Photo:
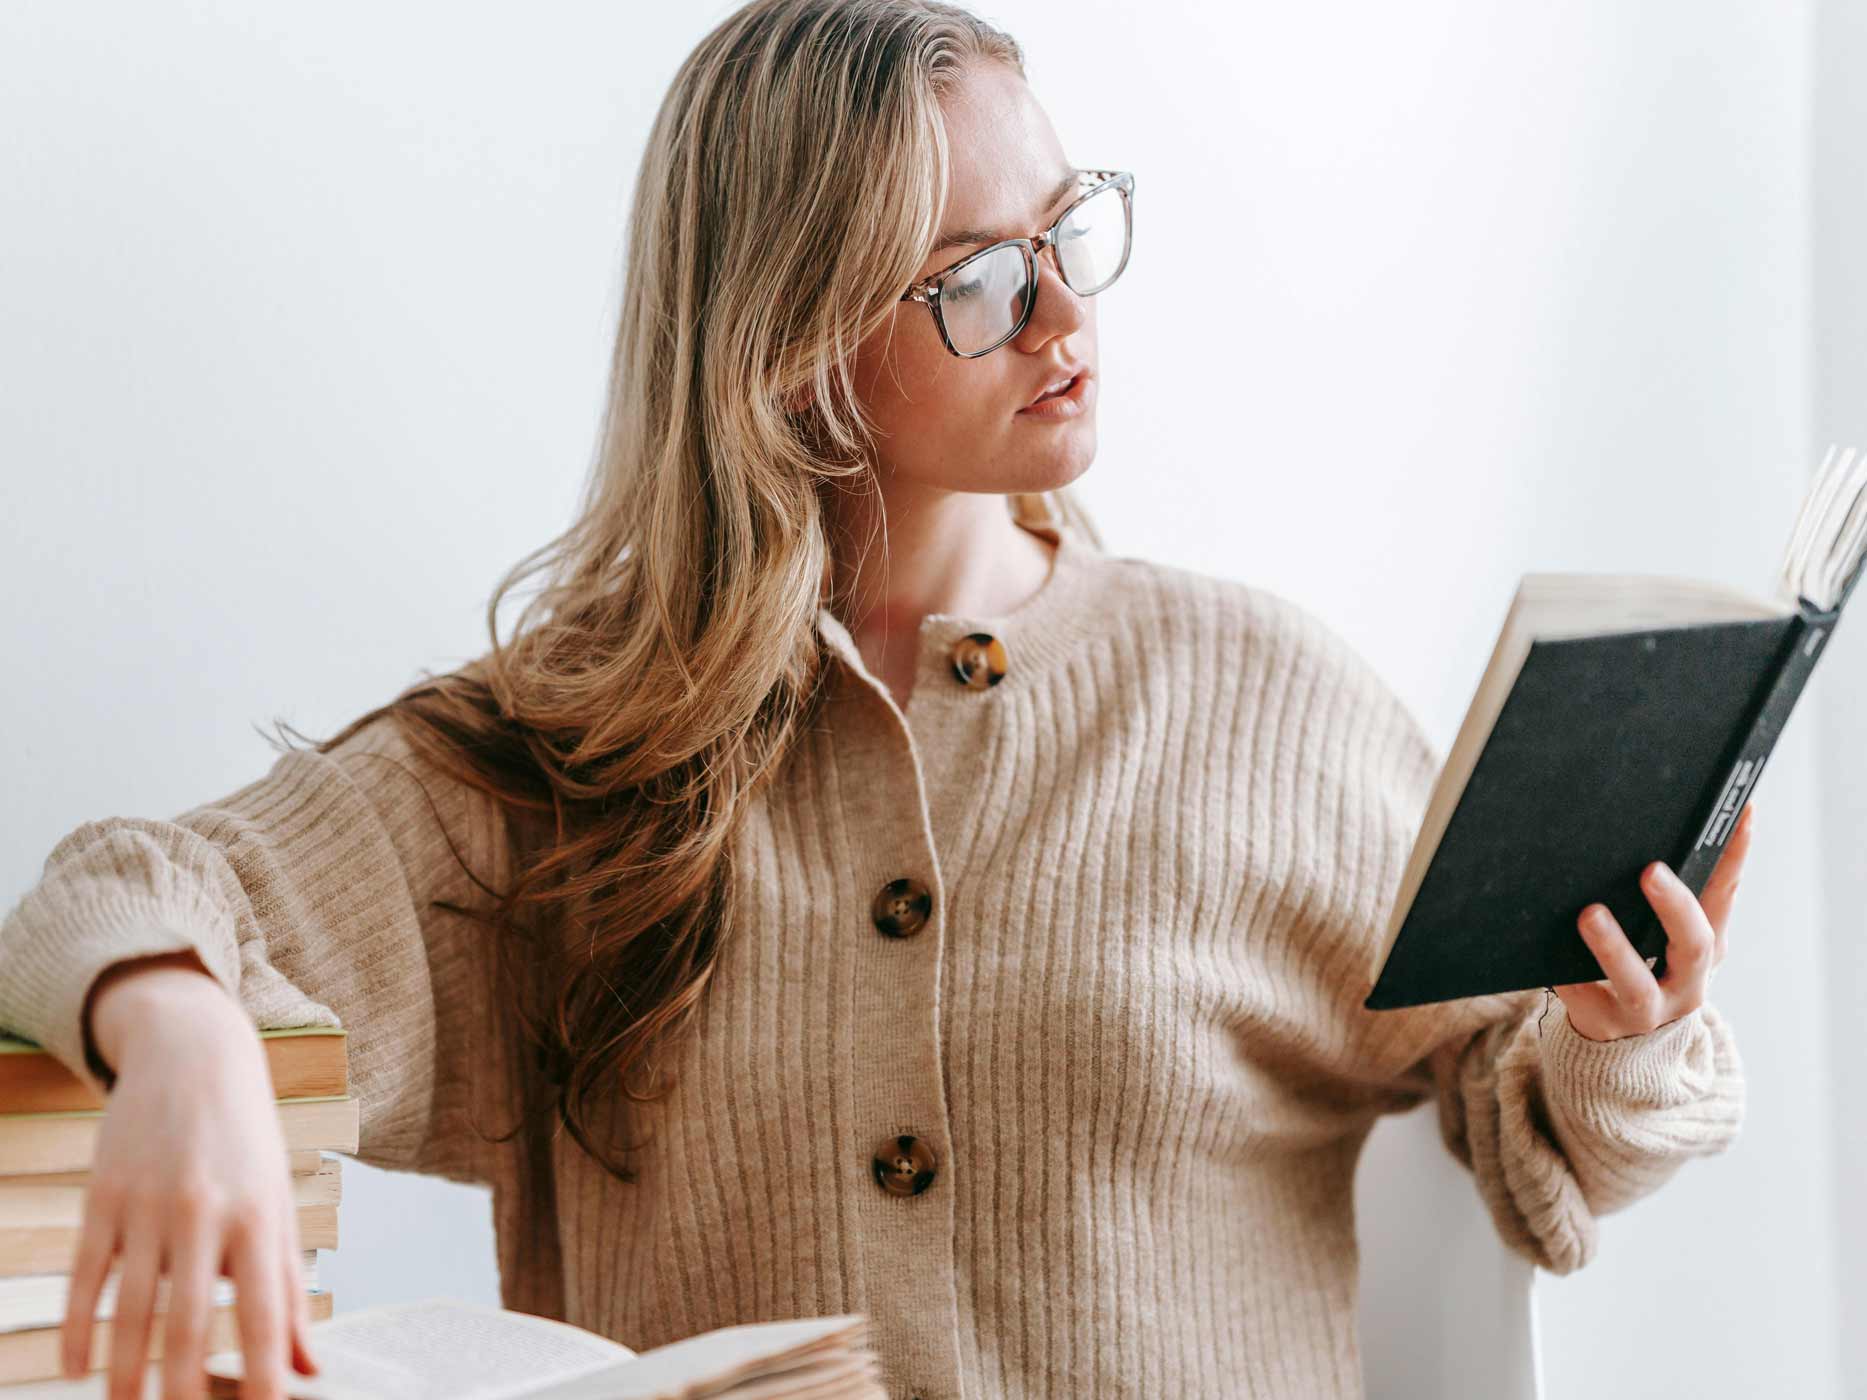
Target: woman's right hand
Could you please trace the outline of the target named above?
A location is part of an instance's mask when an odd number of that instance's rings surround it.
[[[245,1012],[189,953],[120,964],[101,975],[91,992],[89,1025],[99,1054],[116,1072],[100,1126],[61,1338],[63,1368],[70,1378],[86,1373],[97,1298],[115,1256],[121,1254],[108,1377],[109,1400],[141,1400],[159,1276],[168,1276],[161,1395],[166,1400],[205,1395],[204,1365],[216,1278],[232,1278],[244,1371],[243,1396],[284,1400],[287,1362],[303,1374],[316,1373],[308,1338],[309,1317],[290,1167],[262,1042]]]

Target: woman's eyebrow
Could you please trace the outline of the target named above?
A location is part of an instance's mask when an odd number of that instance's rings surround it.
[[[1007,232],[972,228],[960,228],[943,232],[933,251],[937,253],[951,247],[993,243],[1012,237],[1021,236]],[[1076,171],[1072,170],[1065,173],[1041,207],[1045,209],[1051,208],[1076,186],[1079,177]]]

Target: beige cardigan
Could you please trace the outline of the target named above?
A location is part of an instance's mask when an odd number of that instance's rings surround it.
[[[1352,1187],[1358,1152],[1377,1117],[1429,1101],[1506,1243],[1557,1274],[1589,1262],[1599,1219],[1733,1140],[1743,1113],[1742,1071],[1730,1028],[1710,1004],[1645,1036],[1592,1042],[1542,990],[1383,1013],[1363,1010],[1384,921],[1441,757],[1375,671],[1312,613],[1268,590],[1103,551],[1062,522],[1059,555],[1045,587],[1008,616],[928,616],[905,715],[827,610],[818,625],[841,661],[825,716],[739,831],[735,925],[631,1188],[587,1161],[570,1136],[488,1145],[471,1125],[509,1126],[510,1064],[471,925],[426,903],[479,898],[449,853],[448,836],[500,887],[512,873],[504,826],[487,798],[425,770],[437,807],[384,757],[421,763],[384,721],[329,756],[287,753],[251,785],[168,820],[110,817],[72,830],[0,928],[0,1018],[95,1084],[77,1016],[88,986],[114,959],[191,947],[259,1025],[347,1025],[365,1161],[492,1186],[503,1299],[644,1348],[735,1321],[857,1310],[868,1313],[892,1397],[1361,1396]]]

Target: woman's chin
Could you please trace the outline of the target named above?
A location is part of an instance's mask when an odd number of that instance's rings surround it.
[[[1002,474],[1018,484],[1000,489],[1015,493],[1032,494],[1061,489],[1071,485],[1087,471],[1093,460],[1095,445],[1093,435],[1088,435],[1068,447],[1061,443],[1055,444],[1046,452],[1027,452],[1019,454],[1010,469]]]

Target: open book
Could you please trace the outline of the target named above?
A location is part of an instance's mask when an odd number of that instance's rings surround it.
[[[1391,910],[1367,1008],[1378,1010],[1522,989],[1598,980],[1605,976],[1576,924],[1586,904],[1604,902],[1642,956],[1663,975],[1666,931],[1638,883],[1646,864],[1661,859],[1698,895],[1704,887],[1859,577],[1867,551],[1867,457],[1831,449],[1801,505],[1772,598],[1764,599],[1711,583],[1657,575],[1536,573],[1524,576],[1431,796]]]
[[[309,1377],[286,1371],[286,1393],[294,1400],[626,1400],[701,1400],[705,1397],[758,1400],[808,1396],[813,1400],[886,1400],[878,1360],[867,1346],[867,1317],[854,1314],[743,1324],[716,1329],[640,1353],[584,1329],[536,1315],[443,1297],[358,1309],[315,1323],[307,1330],[320,1373]],[[216,1352],[206,1359],[209,1396],[238,1397],[243,1369],[239,1350]]]

